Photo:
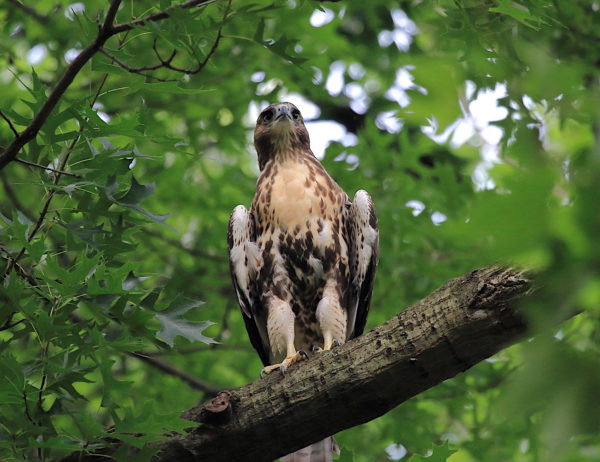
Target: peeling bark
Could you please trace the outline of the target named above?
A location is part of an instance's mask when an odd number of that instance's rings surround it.
[[[522,273],[509,269],[487,267],[451,280],[428,296],[373,330],[331,351],[316,354],[307,361],[291,367],[285,375],[273,373],[244,387],[219,393],[210,403],[190,409],[183,414],[186,419],[203,424],[182,435],[171,436],[157,445],[160,450],[153,460],[157,462],[176,461],[230,461],[237,460],[270,461],[344,429],[375,419],[410,398],[462,372],[522,338],[527,326],[513,305],[530,290],[530,280]],[[91,460],[92,456],[72,453],[73,460]]]

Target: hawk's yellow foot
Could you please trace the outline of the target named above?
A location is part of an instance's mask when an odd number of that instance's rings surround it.
[[[307,352],[300,350],[289,356],[287,356],[281,363],[277,364],[270,365],[265,367],[261,370],[260,375],[262,377],[276,370],[279,370],[283,373],[285,373],[286,369],[292,365],[297,363],[303,360],[308,358]]]

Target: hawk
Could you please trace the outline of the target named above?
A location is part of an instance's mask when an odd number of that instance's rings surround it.
[[[254,142],[261,171],[251,209],[238,204],[230,216],[228,232],[229,259],[233,282],[250,340],[265,366],[263,373],[285,369],[306,356],[306,351],[328,350],[362,333],[366,322],[378,259],[378,227],[373,203],[367,191],[359,190],[352,200],[331,177],[311,151],[309,135],[300,112],[292,103],[284,102],[268,106],[259,115],[254,133]],[[331,461],[336,445],[331,437],[280,459],[285,462],[300,461]]]

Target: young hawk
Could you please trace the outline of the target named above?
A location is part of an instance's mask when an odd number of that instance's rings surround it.
[[[229,222],[228,239],[231,274],[250,340],[265,365],[264,372],[283,370],[301,359],[312,346],[325,350],[361,334],[365,327],[377,263],[378,231],[374,206],[368,192],[359,190],[352,201],[330,176],[311,151],[308,133],[299,110],[293,104],[285,102],[267,106],[258,118],[254,134],[254,140],[261,172],[250,212],[241,204],[234,209]],[[286,457],[281,461],[331,461],[335,444],[331,437]]]

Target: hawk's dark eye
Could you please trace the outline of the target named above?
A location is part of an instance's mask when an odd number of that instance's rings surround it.
[[[292,114],[293,118],[297,120],[298,119],[300,118],[300,111],[298,109],[294,109],[292,112]]]
[[[268,122],[269,121],[273,118],[273,112],[274,111],[270,110],[263,113],[263,119]]]

